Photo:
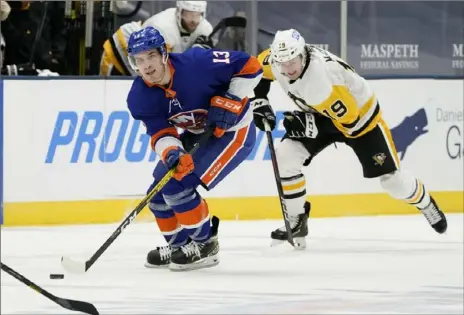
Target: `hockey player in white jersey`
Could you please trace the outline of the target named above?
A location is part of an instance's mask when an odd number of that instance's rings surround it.
[[[140,21],[136,21],[124,24],[114,33],[112,37],[105,41],[103,48],[104,48],[100,64],[100,76],[120,75],[127,76],[136,76],[136,73],[129,64],[127,53],[127,43],[129,38],[132,33],[148,26],[152,26],[160,31],[165,39],[167,44],[168,52],[182,53],[195,44],[207,48],[211,48],[212,44],[208,37],[211,33],[213,28],[205,17],[207,5],[207,1],[176,1],[176,8],[170,8],[156,14],[149,18],[143,23]]]
[[[141,21],[134,21],[122,25],[118,29],[112,36],[104,42],[102,55],[100,65],[100,70],[99,75],[104,76],[118,75],[129,76],[136,76],[136,73],[129,64],[127,52],[127,43],[131,34],[136,31],[140,30],[142,25]]]
[[[202,44],[211,47],[212,43],[209,42],[208,37],[211,33],[213,29],[212,25],[207,21],[205,17],[207,6],[207,1],[176,1],[176,8],[169,8],[149,18],[143,23],[143,27],[151,26],[160,31],[165,39],[167,44],[168,52],[181,53],[196,44]]]
[[[283,123],[286,133],[276,149],[276,154],[286,203],[295,242],[302,248],[306,247],[304,238],[308,235],[307,223],[310,205],[306,200],[305,177],[301,168],[310,164],[312,159],[327,146],[336,142],[345,143],[353,149],[363,169],[364,178],[378,178],[384,190],[392,197],[403,201],[417,208],[425,217],[437,233],[444,233],[447,228],[447,219],[421,181],[400,167],[400,163],[389,128],[383,119],[379,103],[375,94],[366,80],[356,73],[354,69],[343,60],[329,52],[307,44],[298,31],[292,29],[277,32],[270,48],[261,53],[258,58],[262,64],[264,72],[263,78],[255,90],[255,96],[253,100],[255,123],[259,129],[264,130],[264,118],[272,129],[275,128],[276,118],[267,96],[271,82],[275,79],[295,103],[297,110],[284,113]],[[273,242],[287,240],[287,230],[283,227],[271,232]]]

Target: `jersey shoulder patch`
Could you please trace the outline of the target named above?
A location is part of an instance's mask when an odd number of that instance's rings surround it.
[[[275,77],[272,72],[272,68],[269,59],[271,54],[270,47],[259,54],[257,58],[261,65],[262,65],[263,71],[263,78],[266,79],[271,80],[275,80]]]

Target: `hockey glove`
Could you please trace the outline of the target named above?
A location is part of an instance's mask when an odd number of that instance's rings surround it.
[[[201,35],[197,37],[192,46],[193,47],[198,47],[206,49],[210,49],[213,48],[213,43],[211,39],[204,35]]]
[[[237,124],[239,116],[245,108],[248,102],[248,98],[243,99],[243,100],[231,94],[227,93],[223,96],[214,96],[211,100],[211,106],[208,112],[208,124],[215,127],[214,134],[218,138],[222,136],[226,131]]]
[[[284,119],[283,124],[286,130],[288,137],[293,139],[304,138],[316,138],[318,134],[318,130],[315,122],[315,118],[313,114],[305,112],[297,111],[292,112],[284,112]]]
[[[266,119],[272,131],[276,125],[276,117],[270,105],[268,100],[264,99],[255,99],[251,101],[251,106],[253,106],[254,121],[256,125],[261,131],[265,131],[263,120]]]
[[[163,152],[162,156],[162,160],[168,169],[175,167],[175,171],[173,176],[176,180],[180,181],[187,175],[191,173],[194,169],[194,165],[192,156],[183,149],[177,146],[170,146]]]

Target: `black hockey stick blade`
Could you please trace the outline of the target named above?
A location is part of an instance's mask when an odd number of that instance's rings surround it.
[[[237,27],[246,28],[247,23],[247,19],[245,17],[239,16],[232,16],[224,19],[224,27]]]
[[[70,310],[77,311],[93,315],[99,315],[98,311],[93,304],[86,302],[56,297],[56,301],[54,301],[63,307]]]
[[[0,262],[1,269],[13,277],[37,292],[51,300],[64,308],[71,310],[85,313],[93,315],[99,315],[98,311],[93,304],[86,302],[68,299],[61,298],[54,295],[45,290],[11,268],[4,264]]]
[[[210,40],[218,31],[227,27],[237,27],[246,28],[247,23],[247,19],[245,17],[237,16],[230,16],[232,17],[227,17],[221,20],[213,29],[209,36]]]
[[[161,191],[161,190],[169,181],[173,176],[176,168],[171,168],[160,180],[147,194],[138,205],[122,222],[118,227],[99,249],[94,253],[90,259],[84,262],[75,260],[69,257],[63,256],[61,258],[61,263],[64,269],[68,271],[68,272],[82,274],[87,272],[98,259],[125,229],[128,226],[134,221],[137,216],[145,207],[154,196]],[[213,128],[208,128],[189,152],[192,156],[200,147],[205,145],[205,144],[213,134],[214,130]]]
[[[288,237],[288,241],[294,248],[295,245],[288,216],[288,212],[285,201],[283,197],[283,189],[279,170],[273,141],[272,132],[268,123],[264,117],[263,122],[265,127],[265,131],[267,136],[269,149],[271,156],[272,163],[280,202],[282,214],[286,229]]]

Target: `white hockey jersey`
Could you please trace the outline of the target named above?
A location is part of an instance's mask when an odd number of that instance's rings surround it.
[[[272,65],[269,49],[261,53],[258,58],[262,63],[264,70],[264,78],[271,80],[276,80],[301,111],[315,111],[332,119],[335,126],[347,137],[353,138],[361,136],[375,127],[381,118],[381,111],[375,96],[366,80],[355,72],[353,68],[340,58],[327,51],[311,45],[306,45],[310,60],[299,79],[292,81],[280,73],[276,66]]]
[[[140,30],[142,27],[141,21],[134,21],[121,25],[118,29],[108,40],[106,40],[103,46],[104,50],[102,56],[100,64],[100,75],[105,76],[110,76],[112,71],[113,67],[117,69],[120,74],[135,76],[138,74],[131,67],[128,60],[127,46],[131,34],[136,31]]]
[[[143,23],[143,27],[151,26],[159,30],[165,39],[169,52],[181,53],[191,47],[198,36],[202,35],[209,36],[213,29],[211,25],[207,20],[203,18],[193,33],[181,33],[181,30],[177,22],[176,12],[176,8],[169,8],[149,18]]]

